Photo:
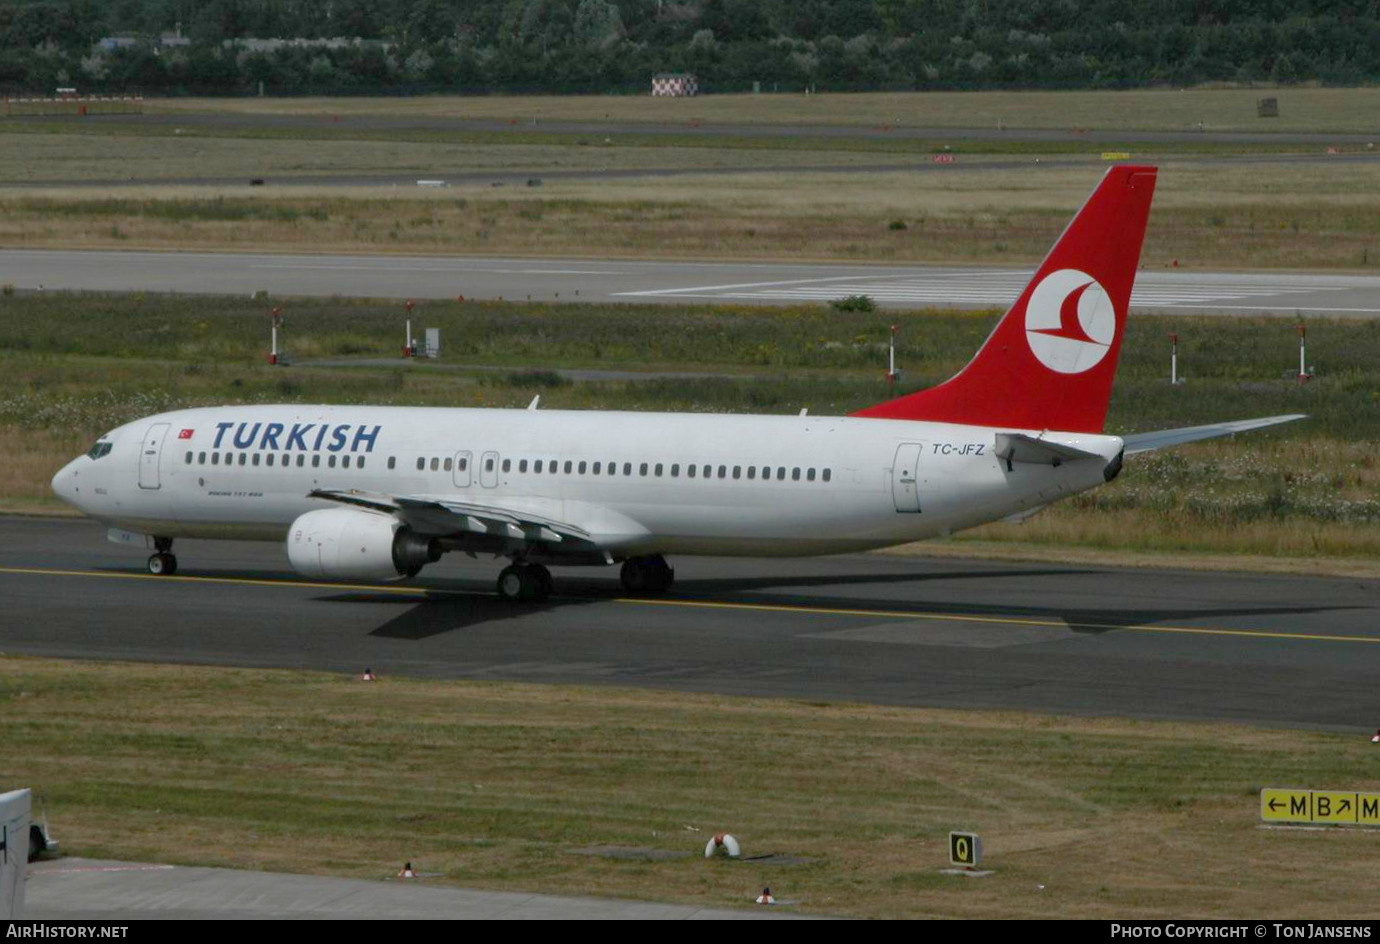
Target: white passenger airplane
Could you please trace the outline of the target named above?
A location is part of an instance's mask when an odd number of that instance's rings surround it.
[[[449,550],[511,559],[498,578],[498,594],[509,599],[542,599],[551,592],[550,565],[622,565],[621,580],[630,591],[663,591],[674,579],[665,554],[789,556],[857,551],[919,540],[1018,515],[1110,481],[1121,470],[1123,455],[1295,420],[1296,414],[1121,437],[1102,434],[1157,169],[1122,165],[1110,170],[971,362],[949,382],[842,417],[282,405],[199,408],[159,414],[116,428],[56,474],[52,483],[56,495],[111,527],[111,540],[151,546],[150,573],[173,574],[178,564],[170,549],[176,536],[284,541],[291,566],[313,578],[388,580],[411,576]]]

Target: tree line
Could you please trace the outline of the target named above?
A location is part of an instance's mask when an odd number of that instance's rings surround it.
[[[705,91],[839,91],[1034,88],[1120,88],[1217,82],[1302,82],[1351,85],[1380,81],[1380,3],[1331,0],[683,0],[140,0],[3,0],[0,4],[0,89],[8,93],[46,92],[63,85],[85,92],[236,95],[264,89],[268,94],[402,94],[432,92],[646,93],[654,72],[695,72]],[[105,37],[125,37],[119,44],[99,44]],[[275,46],[250,41],[292,40]]]

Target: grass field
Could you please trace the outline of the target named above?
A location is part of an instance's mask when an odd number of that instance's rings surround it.
[[[1257,90],[798,96],[713,96],[681,102],[646,97],[170,100],[149,103],[150,110],[188,123],[0,120],[0,180],[23,186],[0,188],[0,247],[182,248],[717,258],[793,258],[1010,264],[1036,261],[1097,180],[1108,147],[1163,166],[1147,242],[1146,263],[1207,267],[1371,269],[1380,262],[1380,163],[1362,141],[1341,148],[1358,154],[1328,159],[1322,143],[1221,144],[1208,138],[1149,145],[1105,145],[1074,133],[1049,140],[947,140],[943,128],[994,127],[1001,113],[1012,127],[1183,129],[1184,124],[1289,131],[1329,128],[1366,132],[1376,126],[1380,89],[1277,89],[1285,115],[1276,122],[1252,118]],[[924,140],[848,135],[753,136],[764,122],[813,122],[854,127],[925,126],[941,129]],[[465,116],[515,122],[506,131],[458,129],[445,120]],[[694,137],[689,131],[703,120],[742,124],[742,134]],[[607,124],[607,131],[543,130],[555,118]],[[368,184],[382,174],[391,181],[454,178],[449,188]],[[490,176],[546,177],[543,187],[495,186]],[[948,148],[958,166],[934,166],[932,155]],[[130,180],[131,187],[59,186]],[[652,120],[670,124],[667,136],[649,132]],[[637,176],[552,177],[564,172]],[[377,123],[384,118],[414,122],[401,128]],[[197,180],[244,182],[197,186]]]
[[[789,162],[803,159],[793,155],[765,158],[760,150],[705,142],[700,146],[633,146],[620,139],[617,146],[602,144],[602,138],[578,146],[573,139],[545,144],[496,139],[491,143],[414,141],[389,134],[388,140],[276,138],[236,137],[227,129],[216,129],[215,136],[135,133],[109,128],[91,134],[82,129],[39,131],[29,126],[9,129],[0,121],[0,180],[16,183],[95,181],[118,181],[126,177],[180,179],[271,178],[275,186],[301,176],[381,174],[424,177],[482,172],[618,171],[640,169],[692,170],[754,167],[766,159]],[[846,165],[879,161],[879,155],[844,145],[812,148],[804,159],[813,165]],[[928,162],[930,155],[910,147],[910,160]],[[906,157],[894,153],[889,160],[903,162]]]
[[[706,95],[690,99],[655,99],[649,96],[497,96],[366,99],[315,98],[261,99],[152,99],[145,106],[150,113],[211,113],[245,115],[292,115],[355,118],[370,116],[480,118],[520,121],[608,121],[612,123],[712,122],[956,128],[1017,128],[1118,130],[1197,130],[1200,123],[1206,131],[1380,132],[1380,89],[1286,88],[1211,89],[1207,88],[1090,92],[935,92],[913,93]],[[1265,95],[1279,99],[1279,118],[1257,118],[1256,101]]]
[[[64,189],[0,192],[0,245],[8,247],[253,249],[261,250],[823,259],[1029,264],[1039,259],[1101,176],[1102,166],[1087,162],[1070,167],[951,169],[882,173],[732,173],[709,176],[551,181],[541,188],[469,184],[441,189],[295,186],[195,188]],[[1309,165],[1305,175],[1293,164],[1170,163],[1163,166],[1144,253],[1144,265],[1210,268],[1326,268],[1366,271],[1380,266],[1380,162]]]
[[[712,907],[746,906],[765,884],[798,911],[874,917],[1225,917],[1245,914],[1338,919],[1370,916],[1369,881],[1380,861],[1374,833],[1338,829],[1308,832],[1259,829],[1258,790],[1264,785],[1373,790],[1380,786],[1365,737],[1213,725],[835,705],[609,689],[385,679],[373,685],[321,673],[0,659],[0,690],[11,776],[45,796],[50,822],[67,854],[386,879],[408,860],[438,884],[677,901]],[[994,875],[979,881],[943,875],[949,829],[978,830]],[[806,857],[805,864],[705,862],[700,853],[708,837],[723,828],[741,838],[748,853]],[[667,860],[613,859],[577,853],[598,845],[688,855]]]
[[[288,370],[264,364],[264,303],[237,298],[47,294],[0,296],[0,367],[9,381],[0,407],[0,501],[19,510],[57,509],[47,485],[54,471],[104,430],[163,409],[228,402],[313,402],[522,407],[539,393],[546,408],[843,414],[892,396],[882,376],[888,325],[901,324],[899,362],[906,370],[906,389],[930,386],[957,371],[988,334],[993,312],[839,313],[825,306],[781,308],[432,302],[423,307],[427,324],[441,328],[448,354],[442,365],[311,366],[311,360],[392,357],[404,316],[397,302],[289,299],[287,347],[299,363]],[[1312,322],[1309,351],[1319,376],[1305,387],[1284,376],[1298,355],[1293,325],[1282,320],[1137,317],[1130,322],[1107,428],[1120,433],[1302,411],[1312,418],[1281,429],[1134,459],[1113,485],[1063,503],[1021,525],[987,525],[951,542],[999,543],[1030,552],[1075,546],[1154,554],[1275,555],[1308,569],[1311,559],[1333,560],[1344,571],[1356,560],[1380,555],[1380,465],[1374,453],[1380,430],[1380,326],[1372,321]],[[701,378],[568,382],[549,372],[559,367],[707,373]],[[1181,365],[1193,380],[1182,388],[1168,385],[1165,332],[1179,332]],[[464,370],[465,365],[512,368],[507,372]]]

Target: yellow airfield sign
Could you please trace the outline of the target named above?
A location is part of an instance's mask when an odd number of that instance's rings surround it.
[[[949,837],[950,844],[951,864],[958,867],[973,869],[978,865],[982,854],[982,844],[979,836],[975,833],[955,832],[950,832]]]
[[[1380,793],[1368,793],[1345,791],[1275,788],[1262,788],[1260,796],[1261,818],[1263,822],[1380,826]]]

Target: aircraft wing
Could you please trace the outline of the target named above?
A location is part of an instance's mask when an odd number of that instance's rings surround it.
[[[648,534],[645,527],[617,512],[591,503],[516,497],[483,502],[466,501],[446,496],[396,495],[352,489],[314,489],[308,497],[349,505],[395,516],[419,535],[442,538],[454,549],[500,553],[523,549],[531,559],[567,559],[572,563],[585,562],[609,563],[608,550],[619,548]]]
[[[1219,437],[1294,421],[1306,418],[1306,414],[1290,414],[1271,417],[1235,421],[1128,435],[1122,438],[1125,445],[1124,455],[1128,456],[1176,445]]]
[[[355,490],[316,489],[308,496],[393,514],[422,534],[474,533],[495,535],[520,540],[559,542],[567,539],[588,541],[591,535],[586,529],[571,523],[558,521],[542,514],[516,510],[499,504],[477,503],[445,499],[392,495]]]

